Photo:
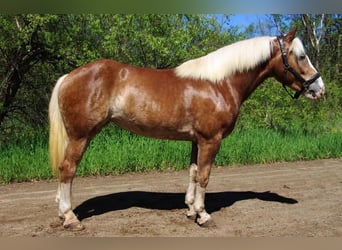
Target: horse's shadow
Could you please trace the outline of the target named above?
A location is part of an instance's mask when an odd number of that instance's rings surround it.
[[[74,209],[75,214],[77,214],[78,218],[81,220],[88,218],[95,215],[99,215],[113,211],[127,209],[133,207],[138,207],[150,209],[164,210],[181,209],[187,208],[184,202],[185,193],[164,193],[140,191],[128,191],[95,197],[85,201]],[[263,192],[244,191],[246,192],[226,192],[206,193],[206,209],[208,213],[219,211],[222,208],[228,207],[238,201],[253,199],[258,199],[263,201],[284,203],[289,204],[294,204],[298,202],[297,200],[279,195],[269,191]]]

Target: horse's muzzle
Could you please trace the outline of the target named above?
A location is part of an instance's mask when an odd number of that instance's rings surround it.
[[[325,89],[323,81],[321,77],[314,82],[315,83],[310,84],[308,88],[305,93],[305,96],[310,99],[318,99],[324,96]]]

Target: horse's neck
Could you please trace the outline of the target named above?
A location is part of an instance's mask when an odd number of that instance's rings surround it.
[[[239,101],[242,104],[255,90],[265,79],[269,77],[269,71],[267,67],[263,65],[260,66],[254,69],[247,72],[239,73],[237,73],[225,79],[225,83],[229,86],[230,89],[237,93]]]

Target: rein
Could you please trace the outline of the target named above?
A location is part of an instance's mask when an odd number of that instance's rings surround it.
[[[308,90],[309,86],[314,82],[321,76],[318,72],[314,75],[308,80],[306,80],[293,68],[289,65],[287,57],[287,54],[285,50],[283,36],[278,36],[277,39],[279,43],[282,56],[282,58],[284,66],[284,70],[285,74],[288,71],[292,73],[297,79],[301,83],[302,87],[300,91],[297,91],[293,96],[287,89],[285,84],[283,84],[283,86],[286,91],[292,99],[298,99],[301,94],[306,90]]]

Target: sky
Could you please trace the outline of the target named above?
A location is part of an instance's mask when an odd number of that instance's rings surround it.
[[[265,18],[265,14],[234,14],[230,16],[231,25],[236,26],[240,26],[244,28],[251,24],[259,21]]]
[[[271,27],[265,24],[270,22],[269,15],[265,14],[232,14],[234,15],[230,15],[230,25],[233,26],[240,27],[239,30],[241,32],[245,31],[245,28],[249,26],[251,24],[255,24],[256,27],[259,27],[254,35],[262,35],[275,36],[280,35],[275,25],[271,25]]]

